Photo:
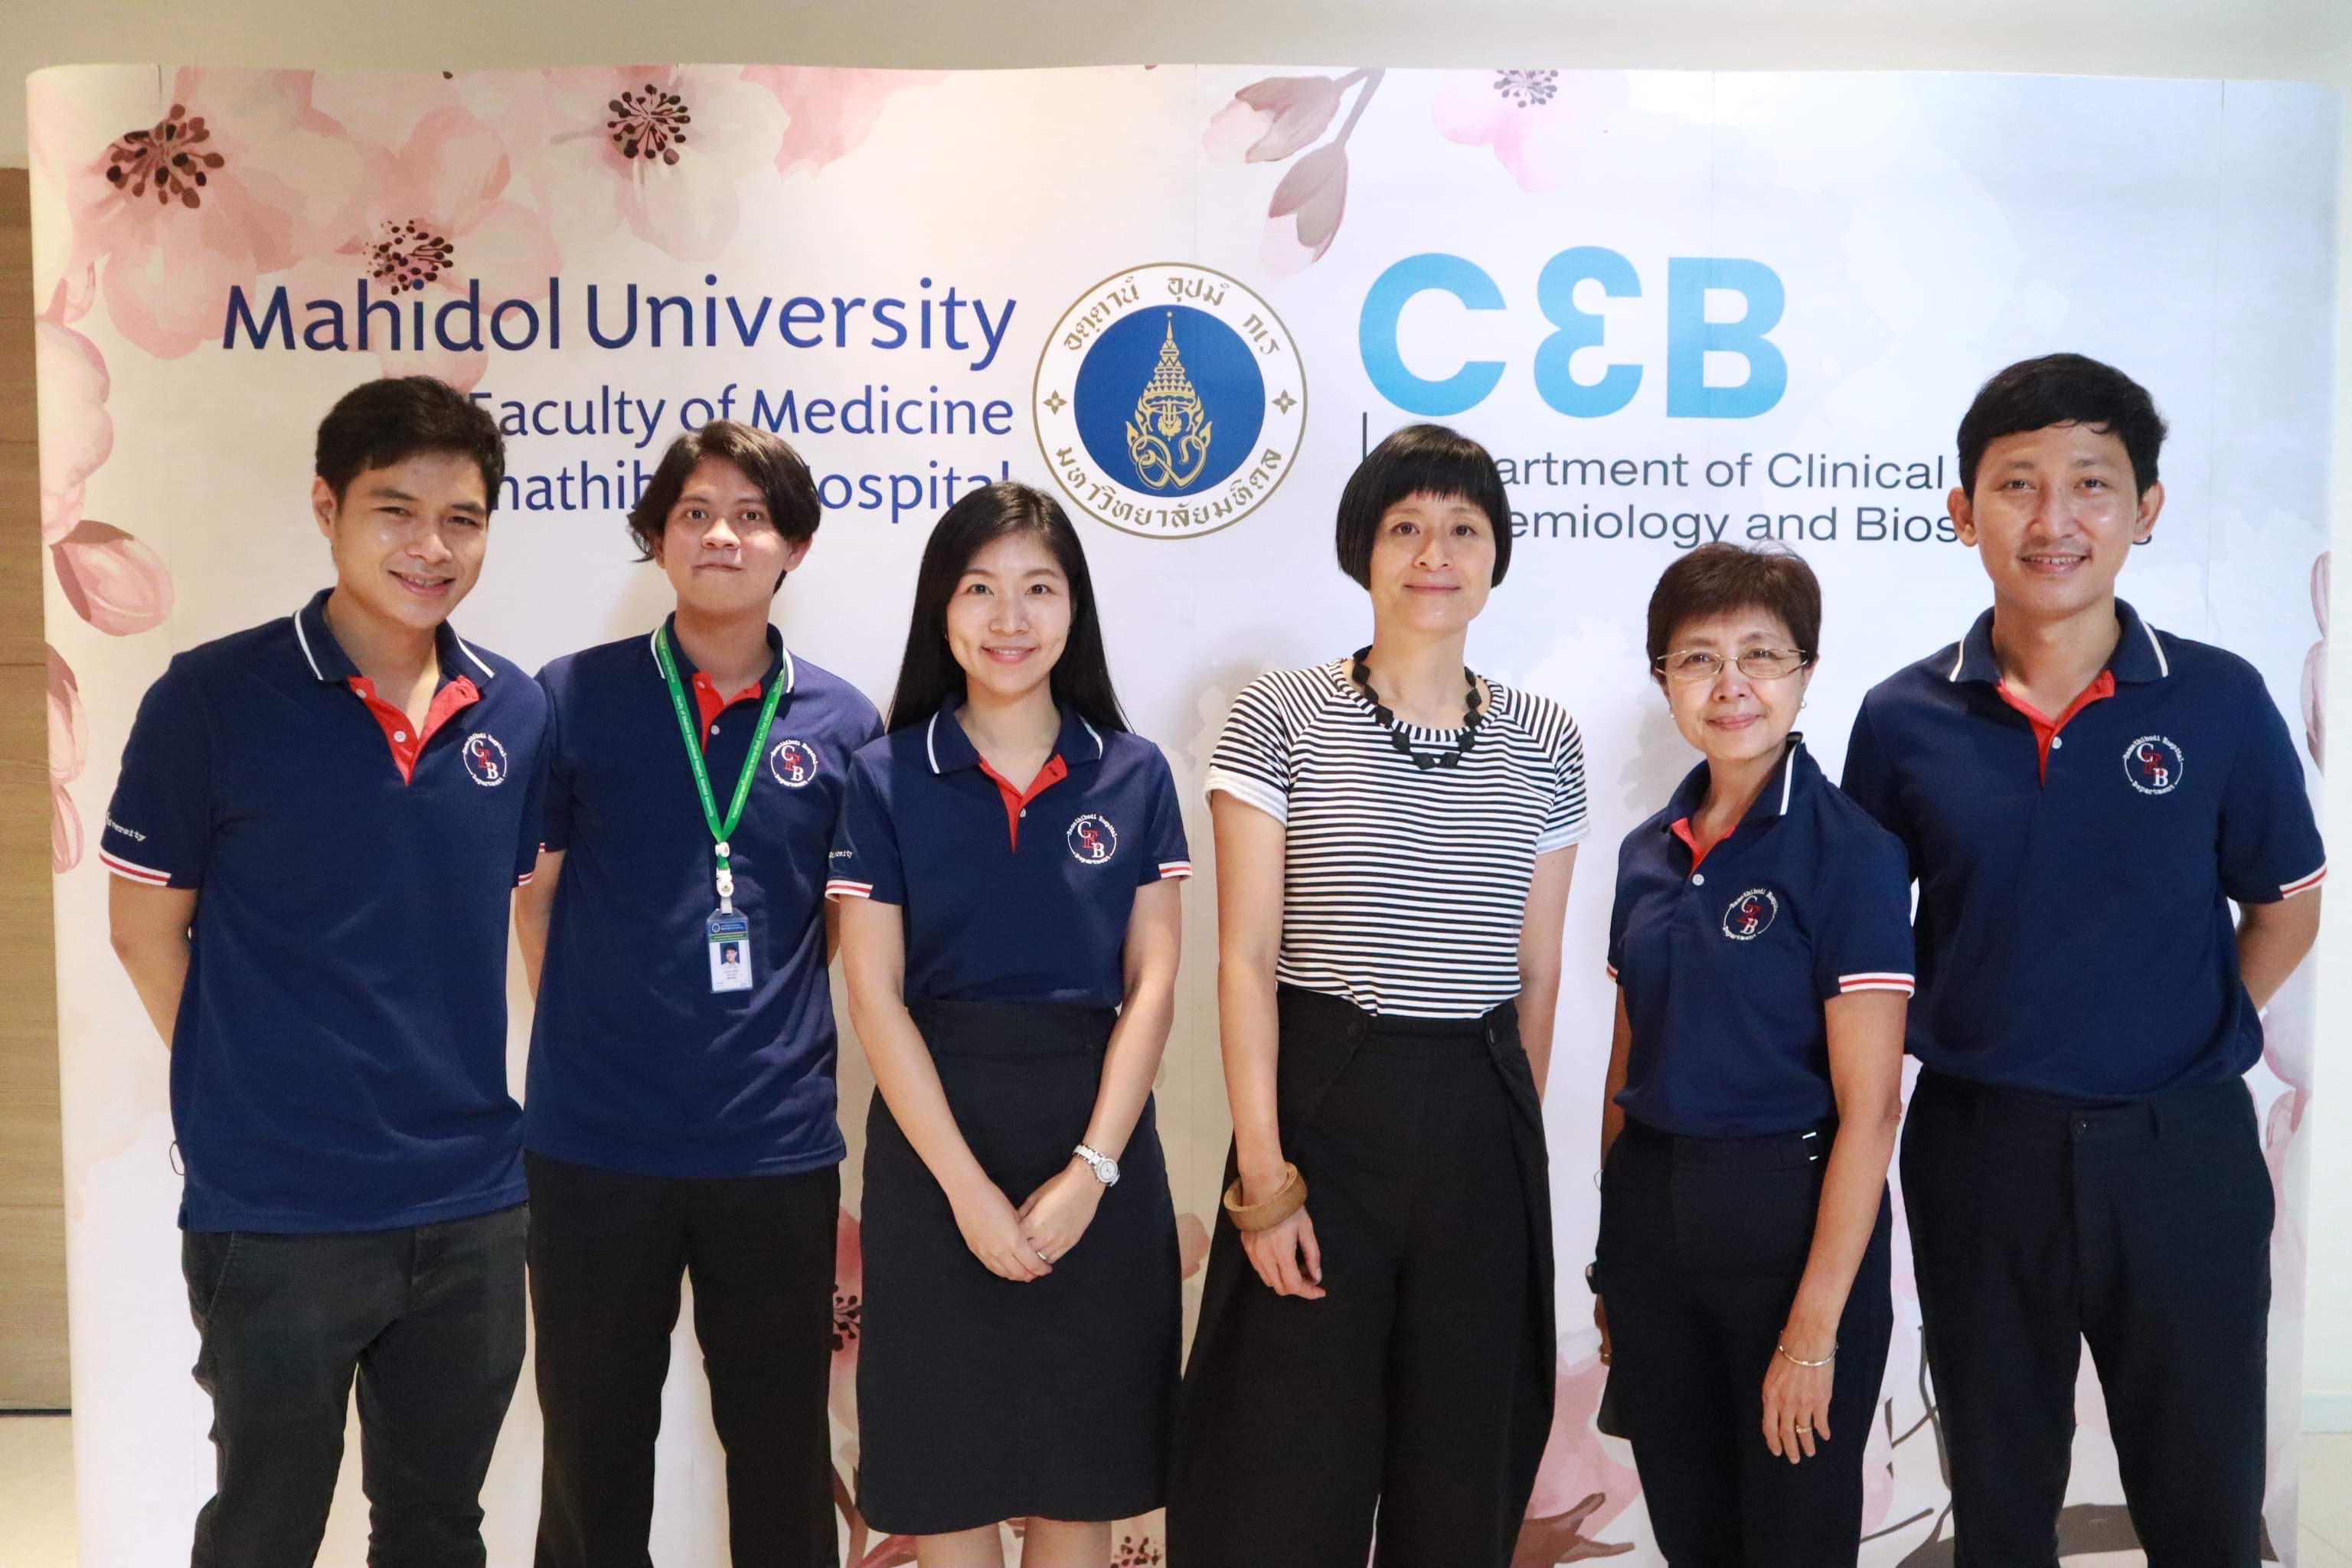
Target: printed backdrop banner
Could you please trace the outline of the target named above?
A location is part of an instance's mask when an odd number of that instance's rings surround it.
[[[1811,742],[1832,773],[1866,686],[1961,634],[1989,590],[1945,515],[1956,421],[1978,383],[2004,363],[2063,347],[2117,362],[2152,388],[2172,423],[2165,521],[2123,588],[2159,625],[2245,654],[2321,760],[2336,101],[2301,87],[2040,79],[1176,68],[950,73],[643,65],[627,68],[392,75],[131,67],[45,71],[30,84],[52,787],[81,1550],[93,1568],[143,1568],[181,1556],[214,1464],[177,1260],[165,1055],[106,945],[106,877],[89,848],[139,696],[175,651],[293,610],[330,573],[306,504],[315,420],[359,378],[422,370],[471,389],[510,438],[488,569],[457,625],[524,665],[647,627],[667,605],[665,580],[632,560],[620,521],[670,437],[721,416],[784,433],[820,475],[826,521],[776,611],[794,650],[887,695],[928,525],[954,496],[1001,475],[1054,488],[1081,523],[1129,713],[1171,757],[1204,876],[1187,891],[1188,962],[1159,1094],[1193,1300],[1227,1132],[1215,1036],[1213,891],[1200,781],[1230,698],[1260,670],[1325,660],[1366,640],[1366,602],[1333,567],[1333,504],[1364,445],[1414,417],[1454,422],[1496,451],[1511,487],[1517,560],[1471,639],[1476,668],[1564,701],[1588,739],[1594,828],[1576,874],[1549,1109],[1560,1269],[1558,1422],[1517,1562],[1657,1561],[1628,1447],[1593,1429],[1601,1373],[1580,1270],[1594,1235],[1597,1120],[1612,1004],[1601,956],[1617,844],[1693,763],[1645,676],[1641,608],[1659,571],[1701,540],[1784,540],[1817,566],[1828,604]],[[2281,1553],[2293,1547],[2311,986],[2306,973],[2279,998],[2254,1089],[2278,1189],[2268,1528]],[[1898,1242],[1898,1335],[1867,1451],[1866,1563],[1948,1563],[1952,1539],[1933,1386],[1922,1371],[1906,1242]],[[705,1568],[724,1561],[723,1477],[692,1342],[681,1329],[661,1443],[656,1557]],[[833,1404],[847,1563],[910,1562],[852,1512],[860,1289],[856,1154],[870,1079],[845,1047],[843,1103],[852,1142],[839,1252]],[[2088,1359],[2064,1548],[2076,1561],[2138,1562]],[[485,1499],[493,1563],[528,1561],[541,1423],[526,1375]],[[359,1563],[365,1524],[351,1465],[323,1561]],[[1157,1517],[1120,1523],[1120,1564],[1163,1561]],[[514,1082],[529,1030],[519,970],[510,994]]]

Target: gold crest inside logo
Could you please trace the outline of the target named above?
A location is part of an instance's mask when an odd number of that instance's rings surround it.
[[[1140,483],[1155,491],[1182,487],[1196,479],[1206,463],[1213,437],[1212,425],[1202,403],[1189,378],[1173,337],[1172,314],[1169,312],[1165,338],[1155,370],[1139,396],[1126,430],[1129,453]]]

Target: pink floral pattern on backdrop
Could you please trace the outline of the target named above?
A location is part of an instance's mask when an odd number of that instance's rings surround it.
[[[65,194],[73,228],[72,273],[89,269],[116,331],[158,358],[176,358],[221,337],[223,303],[233,285],[252,290],[260,279],[341,239],[364,193],[362,153],[338,124],[311,107],[311,73],[185,70],[179,71],[151,122],[117,128],[110,142],[69,153]]]
[[[76,613],[98,629],[113,636],[130,636],[160,626],[173,608],[173,590],[169,570],[152,549],[122,530],[86,517],[50,549],[60,587]]]
[[[1635,1470],[1618,1461],[1594,1425],[1608,1372],[1595,1353],[1571,1365],[1563,1359],[1557,1363],[1554,1421],[1513,1559],[1513,1568],[1555,1568],[1559,1564],[1623,1554],[1633,1550],[1633,1542],[1605,1543],[1594,1539],[1631,1505],[1640,1488]]]
[[[1295,276],[1321,258],[1335,240],[1345,216],[1349,167],[1346,145],[1386,75],[1382,69],[1360,68],[1339,77],[1271,77],[1243,88],[1211,120],[1201,144],[1212,162],[1249,163],[1286,161],[1322,135],[1349,89],[1356,92],[1352,109],[1331,139],[1299,156],[1276,185],[1268,205],[1261,258],[1276,277]]]
[[[775,156],[776,169],[786,178],[803,172],[814,173],[856,151],[872,132],[888,101],[899,92],[932,85],[945,78],[946,72],[765,66],[752,66],[744,70],[743,79],[770,91],[785,111],[790,121]]]
[[[596,240],[622,226],[677,260],[700,264],[717,260],[737,232],[748,194],[743,182],[773,164],[786,132],[786,112],[772,92],[746,79],[739,68],[679,66],[636,66],[625,68],[554,68],[508,97],[500,122],[516,152],[518,195],[528,208],[548,217],[563,248]]]
[[[58,321],[44,319],[35,321],[36,374],[40,391],[37,428],[41,491],[41,535],[44,545],[56,545],[80,520],[88,479],[106,461],[113,447],[113,425],[105,405],[111,385],[104,360],[89,340]]]
[[[87,727],[84,708],[75,675],[53,646],[46,648],[48,771],[52,826],[53,873],[70,871],[80,858],[83,846],[82,822],[66,787],[81,773],[87,756]]]
[[[562,258],[550,226],[535,211],[509,198],[513,165],[508,143],[491,125],[467,108],[454,103],[432,110],[415,124],[397,146],[364,145],[365,191],[349,216],[350,229],[332,248],[305,258],[289,279],[291,299],[331,299],[342,304],[351,324],[346,345],[357,348],[356,284],[364,278],[372,298],[425,294],[428,317],[478,281],[483,300],[541,300]],[[489,323],[483,321],[479,347],[450,350],[438,341],[371,343],[386,374],[425,374],[470,391],[486,374]]]
[[[1502,69],[1451,74],[1433,103],[1433,117],[1441,134],[1460,144],[1488,147],[1524,192],[1539,193],[1559,188],[1581,155],[1580,144],[1584,128],[1576,105],[1568,99],[1561,72],[1550,69]]]

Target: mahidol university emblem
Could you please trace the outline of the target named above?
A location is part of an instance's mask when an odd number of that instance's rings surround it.
[[[1226,274],[1192,265],[1160,264],[1124,271],[1088,289],[1055,324],[1038,363],[1033,406],[1041,449],[1060,487],[1080,510],[1108,525],[1145,537],[1181,538],[1211,532],[1242,520],[1270,496],[1296,461],[1307,402],[1304,368],[1291,336],[1265,300]]]

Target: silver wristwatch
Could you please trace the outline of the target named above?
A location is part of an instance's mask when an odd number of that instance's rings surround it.
[[[1081,1142],[1075,1147],[1074,1153],[1086,1163],[1104,1187],[1115,1186],[1119,1178],[1119,1170],[1116,1161]]]

